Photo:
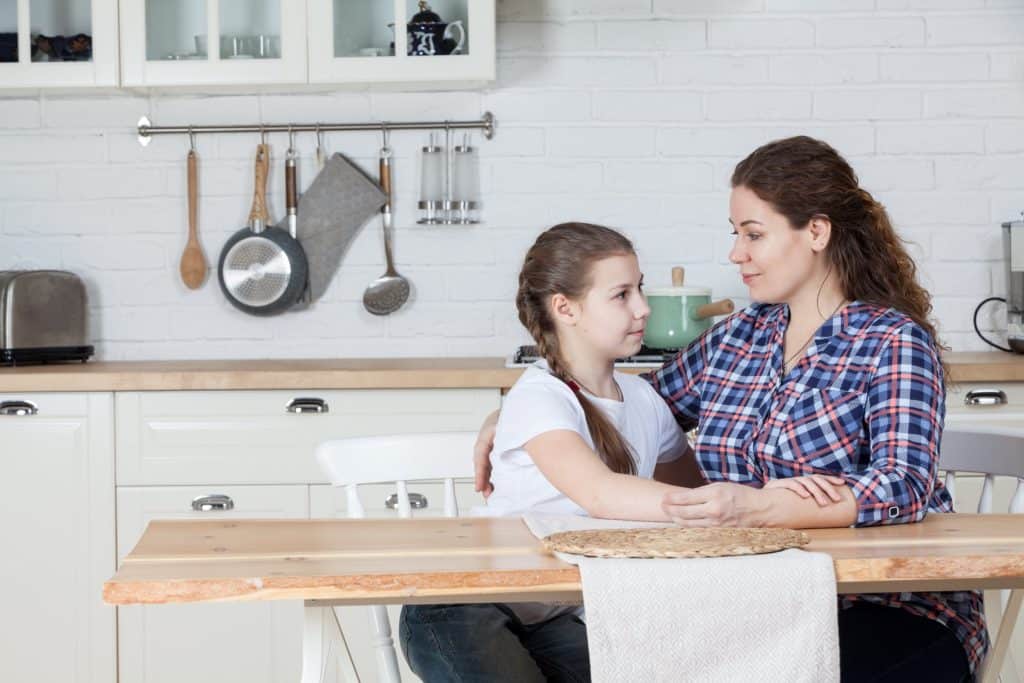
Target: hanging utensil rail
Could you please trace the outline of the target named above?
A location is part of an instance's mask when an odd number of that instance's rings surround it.
[[[380,131],[385,128],[390,131],[409,130],[455,130],[482,129],[484,138],[490,139],[494,136],[495,120],[492,112],[485,112],[479,120],[449,121],[391,121],[348,123],[327,123],[323,122],[311,123],[218,125],[174,126],[154,126],[145,115],[138,120],[138,142],[143,146],[147,146],[153,135],[195,135],[211,133],[251,133],[264,134],[278,132],[291,132]]]

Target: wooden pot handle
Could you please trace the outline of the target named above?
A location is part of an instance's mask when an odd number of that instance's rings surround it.
[[[684,282],[684,267],[672,267],[672,287],[682,287]]]
[[[734,302],[730,299],[723,299],[718,301],[712,302],[701,306],[696,309],[695,316],[698,320],[716,316],[727,315],[734,311]]]

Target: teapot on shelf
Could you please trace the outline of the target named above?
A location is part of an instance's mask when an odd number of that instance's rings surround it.
[[[465,42],[466,34],[461,20],[446,23],[441,20],[440,16],[431,9],[426,0],[419,0],[419,12],[413,16],[407,25],[407,54],[411,56],[421,56],[461,54]],[[453,32],[458,31],[458,40],[453,39],[448,35]]]

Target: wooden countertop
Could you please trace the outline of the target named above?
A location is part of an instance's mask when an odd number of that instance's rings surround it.
[[[521,369],[505,368],[502,358],[378,358],[374,359],[346,359],[138,361],[103,361],[0,368],[0,393],[21,392],[290,389],[442,388],[509,388],[521,374]],[[1024,381],[1024,356],[998,352],[956,352],[945,355],[953,380],[965,382],[993,382]]]
[[[104,600],[111,604],[308,599],[337,601],[349,604],[544,600],[580,600],[579,570],[548,553],[519,518],[424,518],[408,520],[173,520],[151,522],[114,577],[103,585]],[[1024,587],[1024,518],[1016,515],[931,514],[921,523],[872,527],[807,530],[812,542],[804,548],[833,556],[839,593],[919,591]]]

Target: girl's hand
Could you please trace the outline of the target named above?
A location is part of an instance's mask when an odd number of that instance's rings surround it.
[[[788,489],[803,498],[813,497],[818,505],[823,507],[831,504],[840,502],[842,499],[839,492],[839,487],[846,486],[846,481],[838,476],[819,474],[808,475],[771,480],[764,485],[763,489]]]
[[[768,504],[761,490],[749,486],[728,482],[718,482],[691,489],[680,489],[666,493],[662,502],[662,510],[678,525],[684,527],[758,527],[767,525],[765,514]]]
[[[473,457],[475,474],[475,491],[481,492],[485,499],[493,492],[493,486],[490,481],[491,465],[489,457],[493,448],[497,422],[500,411],[496,410],[488,415],[481,427],[475,444]]]

